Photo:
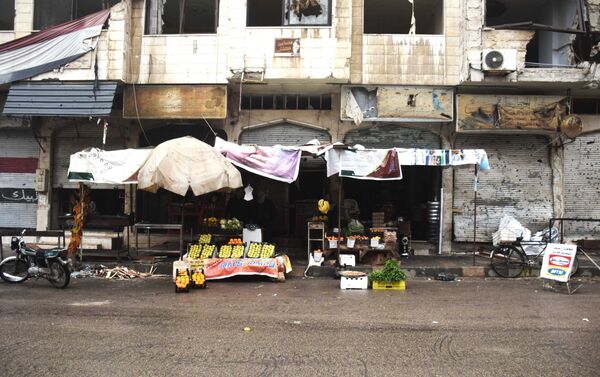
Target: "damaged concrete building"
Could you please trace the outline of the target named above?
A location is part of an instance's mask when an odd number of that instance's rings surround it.
[[[211,143],[216,136],[241,144],[300,144],[316,139],[324,143],[341,142],[375,148],[485,148],[493,170],[479,175],[476,241],[489,242],[503,214],[511,214],[533,230],[544,227],[551,217],[600,218],[598,194],[600,187],[600,135],[599,2],[591,0],[554,1],[474,0],[263,0],[60,0],[61,6],[49,6],[46,0],[11,0],[0,4],[0,42],[4,43],[43,29],[106,9],[111,11],[99,35],[89,39],[90,51],[54,70],[0,86],[5,105],[0,120],[0,190],[8,197],[18,190],[19,199],[0,199],[0,227],[57,229],[64,225],[76,185],[66,179],[70,154],[91,146],[109,149],[150,146],[186,134]],[[375,184],[353,180],[344,181],[344,197],[357,204],[361,219],[371,220],[371,212],[385,212],[387,221],[401,218],[412,223],[412,238],[422,248],[435,252],[428,209],[442,203],[442,252],[461,250],[462,242],[473,241],[473,170],[406,165],[401,182]],[[274,234],[283,238],[302,237],[319,197],[337,195],[338,179],[326,177],[324,161],[307,156],[302,162],[298,181],[291,185],[248,177],[260,190],[266,192],[277,208]],[[122,186],[95,186],[91,192],[99,213],[108,217],[132,213],[128,221],[158,223],[179,222],[171,206],[180,200],[167,193],[150,194]],[[108,222],[97,229],[87,229],[83,247],[107,249],[120,246],[122,224]],[[590,238],[600,230],[592,224],[578,224],[573,234]],[[26,163],[15,169],[14,161]]]

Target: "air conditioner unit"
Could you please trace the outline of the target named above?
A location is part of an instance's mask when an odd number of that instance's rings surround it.
[[[517,67],[517,49],[485,49],[482,53],[482,70],[488,72],[508,72],[515,71]]]

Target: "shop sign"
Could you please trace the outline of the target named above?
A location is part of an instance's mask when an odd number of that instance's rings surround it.
[[[37,192],[33,189],[25,188],[27,189],[7,188],[0,188],[0,203],[37,203],[38,197]]]
[[[576,245],[557,244],[549,243],[545,250],[542,266],[540,274],[540,278],[550,279],[562,282],[567,282],[570,276],[577,249]]]
[[[522,96],[478,95],[462,94],[457,96],[457,132],[491,131],[500,130],[549,131],[553,132],[557,130],[562,120],[567,114],[568,98],[560,96]]]
[[[274,50],[275,56],[300,56],[300,47],[301,47],[299,38],[275,38],[275,45]]]
[[[227,90],[225,85],[146,85],[144,86],[136,86],[134,91],[133,86],[127,86],[124,91],[124,101],[123,118],[156,119],[222,119],[226,118],[227,100]]]
[[[346,87],[342,88],[341,105],[341,120],[353,120],[357,125],[364,121],[390,121],[433,122],[449,122],[453,120],[453,90],[448,88],[432,88],[401,86],[367,86],[363,87]]]
[[[219,279],[226,278],[238,275],[261,275],[276,278],[278,277],[279,261],[275,258],[259,258],[225,259],[211,258],[205,260],[204,272],[207,279]]]

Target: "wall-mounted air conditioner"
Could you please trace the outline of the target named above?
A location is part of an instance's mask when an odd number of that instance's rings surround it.
[[[482,53],[482,70],[486,72],[508,72],[515,71],[517,67],[517,49],[485,49]]]

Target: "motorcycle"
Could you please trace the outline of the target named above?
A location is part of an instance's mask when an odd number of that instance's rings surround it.
[[[28,247],[24,241],[25,230],[23,230],[20,237],[12,237],[10,247],[17,255],[8,257],[0,262],[0,278],[9,283],[21,283],[30,278],[46,278],[55,288],[64,288],[69,284],[71,272],[67,261],[60,256],[66,251],[66,248],[57,248],[45,250]]]

